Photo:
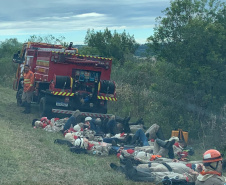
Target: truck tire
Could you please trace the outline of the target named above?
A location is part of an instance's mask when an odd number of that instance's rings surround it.
[[[105,114],[107,114],[107,108],[102,108],[100,112],[100,113]]]
[[[105,101],[104,104],[104,106],[100,106],[99,110],[98,108],[98,113],[107,114],[107,101]]]
[[[46,99],[46,97],[42,97],[40,100],[39,107],[39,111],[40,117],[49,117],[51,114],[51,110],[50,106],[48,106]]]
[[[21,87],[17,92],[16,96],[17,102],[17,106],[20,106],[21,108],[22,104],[22,98],[23,90]]]

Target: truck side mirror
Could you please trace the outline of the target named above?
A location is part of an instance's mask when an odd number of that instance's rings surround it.
[[[16,63],[23,63],[22,59],[19,57],[20,51],[19,53],[19,50],[17,54],[14,54],[13,58],[13,62]]]

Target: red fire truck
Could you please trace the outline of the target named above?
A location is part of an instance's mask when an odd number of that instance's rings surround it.
[[[106,114],[107,112],[107,101],[117,101],[114,81],[110,81],[111,68],[112,64],[112,59],[108,58],[93,56],[82,55],[78,54],[78,50],[76,48],[72,48],[72,43],[66,48],[60,45],[55,45],[40,43],[29,42],[24,44],[21,52],[19,52],[13,56],[13,62],[18,63],[18,67],[14,84],[14,88],[17,92],[16,99],[19,106],[22,104],[21,98],[23,90],[23,67],[26,63],[29,65],[35,76],[35,80],[33,96],[33,102],[39,103],[40,111],[40,116],[46,116],[52,113],[59,113],[70,114],[77,109],[83,112],[99,113]]]

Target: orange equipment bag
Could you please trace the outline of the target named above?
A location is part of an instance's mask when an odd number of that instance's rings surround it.
[[[188,140],[188,132],[181,130],[183,129],[180,129],[176,130],[172,130],[171,138],[173,136],[177,137],[181,140],[184,140],[187,144]]]

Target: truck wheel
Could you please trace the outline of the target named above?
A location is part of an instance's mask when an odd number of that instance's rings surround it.
[[[39,110],[40,117],[45,117],[43,116],[47,117],[50,116],[51,112],[51,110],[46,101],[46,97],[43,97],[40,99]]]
[[[99,110],[98,111],[98,112],[103,114],[107,114],[107,101],[105,101],[104,104],[104,106],[100,106]]]
[[[105,114],[107,114],[107,108],[102,108],[100,112],[100,113]]]
[[[17,102],[17,106],[22,106],[22,99],[23,89],[22,88],[18,90],[16,96]]]

